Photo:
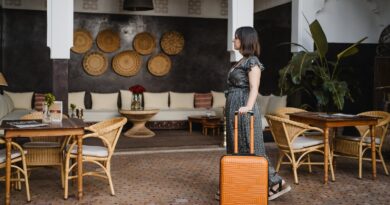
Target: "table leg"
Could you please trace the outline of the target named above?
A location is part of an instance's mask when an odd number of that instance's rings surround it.
[[[329,128],[325,127],[324,130],[324,184],[327,184],[328,182],[328,167],[329,145]]]
[[[374,125],[370,125],[371,144],[372,156],[372,173],[373,179],[376,179],[376,151],[375,134],[375,127]]]
[[[77,143],[78,147],[77,154],[78,154],[77,159],[77,164],[78,172],[77,170],[78,178],[78,199],[81,200],[83,196],[83,171],[82,154],[82,135],[78,135],[77,138]]]
[[[191,120],[187,121],[189,122],[189,131],[191,135],[192,132],[192,121]]]
[[[128,137],[141,138],[146,138],[155,136],[155,134],[152,130],[148,129],[145,125],[146,121],[132,121],[133,125],[133,127],[125,132],[124,135]]]
[[[6,185],[5,204],[8,205],[10,204],[10,190],[11,172],[11,138],[6,138],[6,177],[5,181]]]

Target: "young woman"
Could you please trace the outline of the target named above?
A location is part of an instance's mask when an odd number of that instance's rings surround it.
[[[255,121],[254,128],[255,154],[267,157],[266,155],[262,131],[261,118],[258,105],[256,103],[260,83],[261,71],[265,69],[257,57],[260,53],[260,47],[256,30],[251,27],[240,27],[235,31],[234,45],[234,49],[238,50],[243,57],[238,63],[231,68],[228,74],[228,88],[226,96],[227,144],[227,154],[233,153],[234,146],[233,142],[234,120],[235,111],[239,111],[240,114],[238,131],[239,133],[239,153],[249,153],[249,134],[250,130],[249,125],[249,116],[242,115],[252,110],[254,113]],[[290,191],[291,187],[287,185],[283,179],[276,173],[272,165],[269,165],[269,200],[272,200]]]

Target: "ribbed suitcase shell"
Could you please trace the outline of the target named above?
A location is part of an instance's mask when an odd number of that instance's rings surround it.
[[[221,158],[220,171],[220,205],[264,205],[268,204],[268,162],[265,157],[260,156],[246,155],[248,156],[232,155],[226,155]],[[251,118],[251,143],[253,143],[253,113]],[[251,150],[253,154],[253,147]],[[236,122],[234,126],[237,126]]]

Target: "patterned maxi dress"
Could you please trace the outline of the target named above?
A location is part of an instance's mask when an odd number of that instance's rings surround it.
[[[237,65],[231,69],[228,75],[228,89],[226,92],[226,98],[227,140],[227,153],[229,154],[233,153],[234,149],[233,139],[234,133],[234,119],[235,111],[246,105],[249,95],[249,78],[248,74],[252,67],[257,65],[261,70],[265,69],[256,56],[251,56],[246,59],[244,59]],[[255,121],[254,126],[254,139],[255,143],[254,147],[256,155],[264,156],[268,159],[266,155],[262,131],[261,118],[258,105],[255,102],[253,109]],[[238,132],[239,138],[238,142],[239,148],[239,153],[249,153],[249,134],[250,130],[249,125],[250,124],[248,115],[242,115],[239,117]],[[276,172],[273,166],[269,165],[269,185],[270,187],[276,184],[282,180],[280,176]]]

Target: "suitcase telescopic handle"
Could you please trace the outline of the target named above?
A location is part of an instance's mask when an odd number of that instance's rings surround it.
[[[250,114],[250,154],[254,154],[254,115],[253,111],[248,111],[247,114]],[[239,112],[237,111],[235,112],[234,125],[234,153],[237,154],[238,154],[238,116]]]

